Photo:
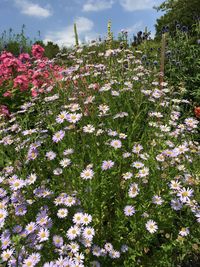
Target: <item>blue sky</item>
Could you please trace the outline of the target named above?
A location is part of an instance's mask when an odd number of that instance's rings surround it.
[[[112,31],[116,37],[122,28],[128,30],[130,38],[140,30],[144,30],[145,26],[154,34],[155,31],[154,26],[156,19],[162,15],[152,8],[154,5],[158,5],[164,1],[162,0],[0,0],[0,32],[12,28],[15,33],[19,33],[23,24],[26,24],[25,33],[31,38],[38,37],[38,30],[41,34],[41,39],[47,42],[49,40],[57,43],[60,45],[71,46],[74,42],[73,23],[76,21],[79,37],[82,41],[86,42],[96,38],[99,36],[105,37],[107,29],[107,23],[110,19],[112,23]]]

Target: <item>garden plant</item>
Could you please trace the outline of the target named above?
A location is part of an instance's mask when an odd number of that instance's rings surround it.
[[[139,33],[138,36],[146,36],[136,47],[128,43],[126,32],[121,32],[120,43],[114,40],[109,22],[107,41],[94,42],[86,46],[80,46],[76,32],[76,44],[74,48],[50,60],[44,56],[44,48],[38,44],[32,45],[32,54],[22,53],[18,56],[6,51],[2,52],[0,58],[0,198],[0,266],[31,267],[35,266],[52,267],[111,267],[153,267],[199,266],[200,258],[200,192],[199,187],[200,163],[199,126],[200,110],[197,99],[191,98],[191,81],[187,80],[184,71],[190,59],[182,55],[182,69],[176,69],[176,76],[166,51],[177,51],[186,38],[181,35],[176,43],[169,37],[165,48],[164,71],[160,73],[161,42],[148,41],[148,33]],[[193,66],[193,77],[196,81],[200,78],[195,71],[197,66]],[[195,96],[199,95],[199,88],[195,82]],[[187,49],[194,49],[187,43]]]

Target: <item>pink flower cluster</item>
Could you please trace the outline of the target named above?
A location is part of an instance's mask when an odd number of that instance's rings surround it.
[[[43,58],[44,50],[44,48],[39,45],[35,44],[37,45],[33,45],[32,48],[32,54],[36,59],[40,59]]]
[[[14,80],[14,87],[19,87],[21,91],[26,91],[28,89],[29,85],[29,80],[27,76],[23,74],[24,75],[18,75]]]
[[[30,91],[31,95],[34,97],[41,93],[45,92],[45,88],[46,88],[56,80],[61,78],[61,74],[62,68],[59,66],[54,64],[46,58],[44,56],[44,48],[37,44],[32,46],[32,59],[29,54],[25,53],[20,54],[19,57],[15,57],[12,53],[4,51],[2,53],[0,56],[0,99],[7,97],[11,98],[20,93],[26,91]],[[0,101],[1,102],[5,103],[5,101]]]

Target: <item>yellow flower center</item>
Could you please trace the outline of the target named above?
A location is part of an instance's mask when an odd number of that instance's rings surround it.
[[[187,197],[188,196],[188,192],[186,191],[182,193],[183,198],[184,197]]]
[[[41,232],[41,236],[42,238],[46,237],[46,235],[44,231],[42,234]]]

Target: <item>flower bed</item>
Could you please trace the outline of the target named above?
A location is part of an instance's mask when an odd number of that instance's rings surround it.
[[[0,192],[1,262],[3,266],[62,266],[118,266],[159,266],[178,266],[191,257],[198,257],[200,232],[199,227],[200,218],[199,168],[198,118],[193,117],[193,111],[188,100],[182,98],[181,91],[177,91],[166,82],[159,84],[159,72],[153,68],[145,68],[137,55],[130,50],[117,49],[112,51],[98,52],[98,46],[86,53],[74,51],[66,56],[73,61],[73,66],[62,72],[64,76],[59,86],[40,94],[19,106],[6,122],[2,117],[0,138],[1,154]],[[27,83],[17,73],[15,85],[23,90]],[[40,69],[43,62],[39,61],[34,63]],[[188,106],[187,113],[183,110],[183,104]],[[35,73],[37,69],[30,69]]]

